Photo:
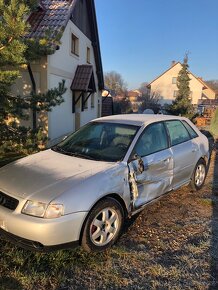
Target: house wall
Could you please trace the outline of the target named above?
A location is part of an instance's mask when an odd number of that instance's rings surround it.
[[[172,78],[174,77],[178,77],[179,71],[180,71],[182,67],[180,63],[178,63],[162,75],[151,84],[151,94],[156,93],[160,95],[161,99],[160,103],[163,105],[167,103],[167,104],[172,103],[172,102],[175,98],[174,93],[174,91],[178,91],[177,85],[172,83]],[[194,75],[190,73],[189,75],[190,79],[191,79],[189,84],[192,95],[191,94],[192,100],[192,104],[198,104],[198,100],[202,98],[203,86],[203,85],[198,79],[194,77]],[[211,98],[215,98],[209,92],[208,93],[208,97]],[[204,92],[206,91],[205,89]]]
[[[202,98],[202,94],[203,86],[192,74],[189,74],[190,79],[191,79],[189,84],[191,92],[192,92],[192,104],[196,105],[198,104],[198,100]]]
[[[33,73],[36,84],[36,87],[37,93],[43,93],[47,91],[47,58],[46,56],[39,59],[41,60],[36,61],[31,64],[31,68]],[[25,67],[20,70],[21,77],[17,79],[15,83],[12,87],[12,93],[15,95],[26,96],[30,95],[30,94],[32,90],[32,86],[30,78],[28,71],[26,67]],[[37,120],[39,125],[43,126],[46,131],[47,131],[47,114],[46,112],[44,113],[38,114],[38,118]],[[31,112],[27,112],[29,113],[29,120],[27,121],[20,120],[20,124],[28,127],[32,127],[32,116]]]
[[[95,99],[94,108],[91,108],[91,96],[88,100],[88,108],[83,112],[76,110],[80,115],[79,117],[81,126],[85,124],[91,120],[100,116],[99,108],[98,104],[101,103],[101,93],[98,89],[98,82],[96,72],[96,68],[93,48],[90,39],[82,33],[72,21],[69,21],[67,26],[61,39],[60,49],[55,52],[55,54],[48,56],[48,69],[47,73],[48,83],[48,88],[50,89],[56,86],[64,79],[66,80],[67,91],[64,96],[65,102],[59,106],[55,107],[52,111],[48,113],[48,125],[49,129],[48,134],[51,140],[57,138],[75,130],[75,114],[72,113],[72,92],[70,88],[77,66],[80,65],[87,64],[87,47],[90,47],[90,64],[92,64],[94,69],[94,74],[97,91],[95,94]],[[79,57],[71,53],[71,35],[72,33],[79,38]]]
[[[209,98],[210,99],[215,99],[216,97],[216,93],[210,89],[206,88],[208,89],[204,89],[203,92],[203,94]]]

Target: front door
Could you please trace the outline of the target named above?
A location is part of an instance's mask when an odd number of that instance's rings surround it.
[[[139,138],[134,148],[131,156],[137,154],[137,158],[129,163],[130,183],[131,191],[134,187],[135,192],[133,193],[134,203],[134,207],[135,209],[169,191],[172,189],[173,171],[173,157],[171,149],[169,147],[167,133],[164,124],[161,122],[152,124],[145,128],[145,129]],[[141,170],[139,169],[140,157],[143,162],[144,168]],[[131,182],[135,182],[135,187],[131,185]]]

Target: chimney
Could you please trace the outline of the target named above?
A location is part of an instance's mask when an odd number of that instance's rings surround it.
[[[173,67],[176,63],[176,61],[174,59],[171,63],[171,67]]]

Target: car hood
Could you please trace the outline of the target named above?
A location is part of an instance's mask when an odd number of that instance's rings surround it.
[[[58,153],[51,150],[47,150],[42,152],[20,159],[1,168],[0,171],[0,190],[11,195],[27,199],[33,198],[32,199],[48,202],[60,195],[63,192],[83,181],[84,179],[113,167],[117,164],[116,163],[97,161],[83,159]]]

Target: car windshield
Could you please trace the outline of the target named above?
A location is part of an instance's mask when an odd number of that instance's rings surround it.
[[[122,124],[102,122],[91,122],[80,129],[71,135],[66,139],[57,145],[51,148],[52,150],[68,155],[89,159],[102,161],[115,162],[123,160],[131,143],[139,128],[138,126]]]

